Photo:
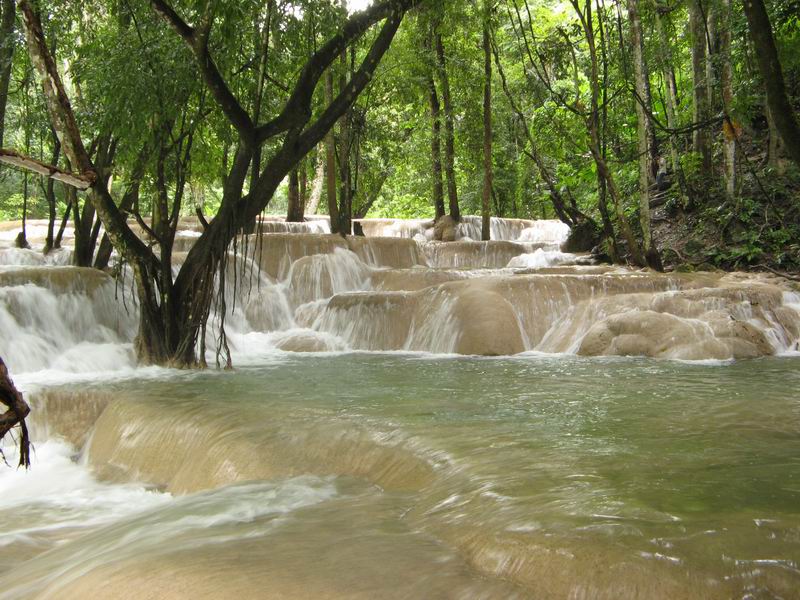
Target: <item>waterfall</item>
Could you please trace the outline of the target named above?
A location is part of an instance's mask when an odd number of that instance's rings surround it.
[[[785,486],[796,450],[790,378],[795,361],[736,360],[800,352],[800,293],[775,276],[735,273],[664,274],[594,263],[591,257],[560,252],[565,230],[559,222],[492,222],[498,240],[430,242],[428,221],[365,223],[366,237],[346,238],[275,220],[263,226],[277,232],[250,237],[225,263],[225,330],[236,370],[196,372],[136,367],[133,347],[139,319],[129,271],[121,284],[97,270],[68,267],[69,247],[43,257],[39,238],[31,251],[0,247],[0,351],[32,407],[29,423],[37,460],[31,473],[0,468],[0,587],[8,598],[156,597],[174,589],[247,597],[278,589],[288,597],[324,595],[334,588],[345,598],[362,579],[365,598],[394,585],[401,597],[622,597],[640,594],[655,598],[741,596],[739,560],[751,561],[753,530],[765,528],[757,556],[789,557],[785,540],[793,532],[793,491]],[[779,496],[771,504],[717,511],[714,503],[731,492],[759,498],[757,479]],[[214,311],[206,333],[207,360],[213,365],[222,315]],[[777,591],[796,589],[796,570],[770,566]],[[200,234],[189,226],[180,232],[173,273]],[[723,566],[708,576],[706,556],[710,548],[724,548]],[[652,357],[666,361],[583,359],[611,356]],[[676,481],[692,490],[688,501],[673,490]],[[702,417],[717,405],[713,424]],[[477,222],[465,219],[466,238]],[[686,452],[687,439],[703,453]],[[2,450],[14,462],[10,440]]]
[[[137,313],[134,303],[128,297],[126,309],[122,302],[126,292],[106,275],[98,271],[68,267],[0,267],[0,352],[13,374],[28,373],[45,370],[53,370],[68,373],[102,371],[134,366],[130,342],[135,334],[137,323]]]
[[[569,231],[558,221],[493,220],[498,236],[519,240],[465,241],[446,243],[413,240],[430,224],[426,221],[364,220],[365,233],[395,233],[396,237],[344,237],[305,230],[326,230],[324,218],[297,225],[270,218],[261,224],[283,232],[253,236],[248,242],[248,256],[228,261],[225,324],[235,361],[254,362],[275,351],[332,352],[351,350],[506,355],[529,351],[589,355],[635,355],[693,360],[742,358],[796,352],[800,338],[800,296],[773,277],[712,274],[668,275],[593,265],[588,257],[562,253],[557,249]],[[137,324],[136,304],[126,286],[115,285],[107,275],[91,270],[59,266],[70,258],[69,248],[43,256],[40,251],[2,248],[0,254],[0,351],[16,374],[43,370],[74,373],[133,368],[132,344]],[[220,315],[214,314],[205,339],[212,360]],[[181,248],[187,249],[199,235],[191,226],[180,230]],[[478,218],[465,218],[462,227],[478,227]],[[176,270],[185,255],[176,251]]]

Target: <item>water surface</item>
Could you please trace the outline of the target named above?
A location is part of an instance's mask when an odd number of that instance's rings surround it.
[[[243,597],[263,597],[258,582],[275,586],[275,595],[346,597],[690,597],[793,598],[800,589],[800,361],[790,357],[716,364],[531,355],[494,359],[404,354],[353,353],[336,355],[273,355],[266,363],[229,372],[187,373],[93,385],[116,398],[99,422],[85,459],[103,477],[119,481],[137,477],[157,489],[125,487],[120,497],[140,503],[133,513],[110,509],[107,521],[95,515],[54,548],[23,564],[13,577],[27,585],[8,596],[79,597],[88,587],[115,584],[120,596],[163,584],[164,572],[186,577],[213,597],[217,588],[190,575],[200,570],[235,583]],[[35,509],[44,521],[63,522],[66,508],[46,496]],[[32,555],[59,540],[51,532]],[[149,569],[157,547],[160,568]],[[214,460],[190,452],[202,447]],[[91,486],[119,486],[92,480]]]

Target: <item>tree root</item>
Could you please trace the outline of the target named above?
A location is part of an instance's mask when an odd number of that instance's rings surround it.
[[[0,415],[0,440],[16,426],[20,426],[21,434],[19,438],[19,466],[27,468],[30,466],[30,439],[25,420],[31,410],[9,377],[7,367],[0,356],[0,403],[8,407],[8,411]]]

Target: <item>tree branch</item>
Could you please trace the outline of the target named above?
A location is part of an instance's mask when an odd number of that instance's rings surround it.
[[[257,128],[256,143],[261,144],[268,139],[291,129],[304,126],[311,117],[311,104],[316,87],[325,71],[348,46],[374,24],[392,15],[402,17],[407,10],[419,2],[419,0],[386,0],[363,11],[353,14],[343,26],[339,33],[322,46],[308,61],[302,71],[293,90],[282,111],[278,116]]]
[[[252,120],[230,89],[210,54],[208,46],[208,39],[213,20],[210,3],[206,4],[205,12],[197,28],[190,27],[165,0],[150,0],[151,7],[186,43],[194,55],[204,81],[227,118],[237,130],[242,139],[250,142],[254,140],[255,127]]]
[[[7,406],[9,410],[0,415],[0,440],[15,426],[19,425],[21,430],[19,460],[19,467],[30,467],[30,442],[25,419],[29,415],[30,409],[8,375],[7,367],[0,356],[0,404]]]
[[[82,176],[91,182],[87,190],[92,203],[101,219],[114,246],[124,252],[126,256],[141,261],[141,264],[150,267],[157,265],[158,261],[146,245],[133,233],[105,185],[83,144],[76,120],[52,55],[46,42],[39,16],[34,10],[29,0],[19,0],[18,4],[22,17],[31,61],[41,79],[46,103],[52,126],[61,142],[66,156],[72,165],[78,168]]]
[[[81,190],[87,190],[94,182],[84,175],[75,174],[62,170],[55,166],[50,165],[12,150],[4,149],[0,149],[0,162],[5,163],[18,168],[36,173],[50,179],[61,182]]]

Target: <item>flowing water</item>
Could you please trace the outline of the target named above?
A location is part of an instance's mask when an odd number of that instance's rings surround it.
[[[137,309],[128,288],[98,273],[67,268],[6,249],[0,273],[0,351],[33,406],[32,429],[36,447],[33,471],[0,470],[0,598],[799,598],[800,587],[800,295],[775,278],[734,274],[660,275],[589,265],[585,258],[558,253],[558,226],[514,222],[494,224],[513,239],[487,244],[465,241],[445,245],[411,240],[425,224],[380,224],[397,239],[346,240],[301,232],[265,235],[264,252],[238,264],[248,288],[227,320],[237,371],[180,372],[135,366],[132,351]]]

